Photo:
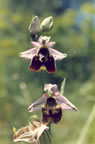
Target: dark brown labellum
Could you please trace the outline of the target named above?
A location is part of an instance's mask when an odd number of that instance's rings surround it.
[[[45,103],[42,107],[43,119],[42,119],[44,123],[56,123],[54,124],[58,123],[61,119],[62,115],[62,110],[60,106],[58,105],[57,105],[56,101],[53,97],[49,97],[47,100],[46,105]]]
[[[43,47],[41,48],[40,49],[37,54],[37,55],[34,56],[32,60],[30,65],[30,69],[32,69],[32,70],[37,72],[41,70],[42,67],[46,67],[44,68],[48,71],[47,72],[51,73],[56,72],[55,62],[53,56],[50,55],[48,48]]]

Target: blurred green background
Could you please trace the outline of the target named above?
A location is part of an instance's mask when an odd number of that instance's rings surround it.
[[[12,144],[13,138],[12,140],[13,134],[12,129],[14,125],[17,128],[27,125],[30,120],[31,123],[31,113],[28,113],[27,108],[33,101],[40,97],[43,93],[43,83],[57,83],[60,91],[61,83],[65,76],[66,80],[65,91],[64,95],[80,110],[78,112],[74,112],[68,111],[63,112],[63,117],[61,121],[58,125],[52,125],[52,144],[95,144],[95,107],[94,109],[95,101],[95,1],[93,0],[56,0],[0,0],[0,144]],[[38,15],[41,20],[48,16],[52,15],[54,18],[54,26],[52,30],[47,34],[52,36],[51,40],[57,42],[55,49],[67,54],[69,56],[65,59],[57,62],[57,72],[53,74],[49,74],[43,71],[38,73],[33,72],[28,69],[29,61],[19,58],[19,52],[30,49],[32,47],[30,42],[31,38],[28,31],[28,27],[30,23],[31,19],[33,15]],[[32,114],[37,114],[41,117],[40,111]]]

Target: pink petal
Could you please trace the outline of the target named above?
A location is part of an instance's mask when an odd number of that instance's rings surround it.
[[[51,54],[54,58],[56,60],[61,60],[66,57],[67,57],[67,54],[64,54],[58,51],[51,48],[49,48],[50,55]]]
[[[38,40],[39,43],[42,44],[43,37],[41,35]]]
[[[32,44],[33,46],[38,48],[39,46],[40,48],[40,43],[33,41],[32,40]]]
[[[52,91],[52,93],[54,93],[58,91],[58,88],[56,84],[51,85],[53,84],[45,84],[44,87],[44,91]]]
[[[57,43],[55,42],[48,42],[50,43],[46,43],[46,45],[48,48],[52,47]]]
[[[51,38],[50,35],[49,38],[48,36],[45,44],[48,44]]]
[[[47,98],[47,95],[45,93],[44,95],[33,103],[28,107],[28,111],[31,112],[35,111],[40,110],[42,105],[46,102]]]
[[[28,59],[32,59],[33,57],[35,53],[36,55],[37,49],[38,48],[33,48],[31,49],[30,49],[26,51],[20,53],[20,57],[22,57]]]
[[[58,91],[58,88],[56,84],[54,84],[51,89],[52,92],[54,93]]]

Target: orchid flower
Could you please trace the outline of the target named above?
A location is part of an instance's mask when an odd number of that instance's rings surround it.
[[[45,70],[50,73],[56,72],[56,60],[60,60],[64,59],[67,55],[68,54],[64,54],[58,51],[53,49],[54,48],[50,48],[52,47],[57,43],[55,42],[48,42],[50,41],[50,37],[42,36],[40,36],[38,42],[32,41],[32,46],[33,44],[34,48],[31,48],[31,49],[20,53],[20,57],[27,58],[25,59],[29,59],[31,60],[29,68],[34,71],[37,72],[41,70]]]
[[[38,142],[40,137],[44,131],[49,129],[47,126],[42,123],[41,123],[37,121],[33,121],[33,124],[29,123],[30,124],[26,126],[21,128],[17,131],[16,132],[16,128],[13,128],[14,135],[13,138],[13,142],[26,142],[30,143],[35,142],[37,144]]]
[[[40,98],[29,106],[28,110],[29,112],[33,112],[38,110],[42,110],[43,116],[43,120],[42,118],[43,123],[58,123],[60,120],[62,116],[62,110],[68,110],[77,111],[77,109],[66,97],[62,96],[58,90],[57,85],[55,84],[45,84],[44,89],[45,92],[41,98]]]

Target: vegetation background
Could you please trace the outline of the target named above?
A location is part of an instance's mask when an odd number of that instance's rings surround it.
[[[14,125],[17,128],[27,125],[30,120],[31,123],[31,113],[28,113],[27,108],[31,103],[42,95],[43,87],[43,83],[57,83],[60,90],[61,83],[65,76],[66,79],[65,92],[64,94],[72,103],[76,105],[79,110],[79,112],[63,111],[63,117],[61,121],[58,125],[52,125],[52,144],[95,144],[95,92],[95,1],[93,0],[41,0],[0,0],[0,144],[12,144],[13,138],[12,140],[13,134],[12,129]],[[28,27],[33,15],[38,15],[42,21],[46,17],[52,15],[54,18],[54,27],[48,35],[51,35],[53,41],[58,42],[54,48],[69,55],[66,59],[57,62],[57,72],[54,74],[49,74],[45,72],[36,73],[28,69],[29,62],[24,59],[19,58],[19,53],[32,47],[30,42],[31,38],[28,31]],[[41,117],[40,112],[36,113]]]

